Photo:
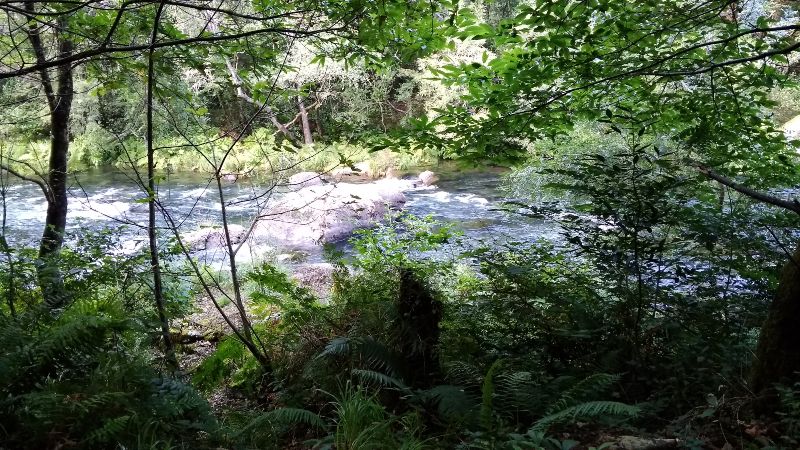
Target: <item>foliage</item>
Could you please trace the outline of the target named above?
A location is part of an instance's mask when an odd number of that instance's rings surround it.
[[[61,445],[78,445],[84,448],[105,448],[118,445],[144,446],[175,441],[185,443],[199,438],[198,431],[214,431],[215,423],[207,404],[190,386],[159,374],[130,345],[130,334],[136,327],[113,302],[80,299],[55,319],[45,312],[32,309],[16,320],[3,319],[0,328],[5,349],[0,360],[0,376],[3,386],[2,396],[3,440],[17,448],[38,448]]]
[[[327,425],[318,415],[307,410],[294,408],[277,408],[257,415],[245,425],[234,430],[232,441],[250,448],[279,448],[280,439],[286,435],[289,430],[302,426],[306,426],[315,429],[324,429]]]
[[[800,410],[800,383],[793,386],[781,386],[778,390],[781,406],[780,411],[777,412],[782,426],[781,429],[783,443],[788,446],[797,445],[800,440]]]

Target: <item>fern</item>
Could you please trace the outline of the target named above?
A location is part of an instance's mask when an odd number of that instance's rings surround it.
[[[316,428],[322,429],[326,428],[325,422],[316,414],[308,410],[295,408],[278,408],[260,415],[252,420],[237,433],[235,434],[234,438],[240,438],[260,429],[263,426],[268,425],[272,428],[279,426],[286,426],[307,425]]]
[[[85,442],[91,444],[111,444],[115,443],[115,438],[121,434],[125,430],[132,418],[130,415],[124,415],[112,419],[106,420],[101,427],[94,430],[85,438]]]
[[[545,413],[549,415],[563,410],[580,402],[595,398],[607,390],[611,386],[619,381],[620,376],[610,374],[600,373],[589,376],[562,393],[557,401],[552,403]]]
[[[191,386],[175,379],[164,377],[157,377],[150,380],[151,393],[150,404],[157,416],[166,420],[183,418],[185,420],[193,419],[188,423],[191,427],[202,428],[212,425],[213,421],[210,408],[206,400]]]
[[[199,429],[214,431],[214,420],[207,402],[189,386],[176,380],[162,377],[148,364],[147,359],[129,351],[124,340],[117,338],[130,330],[131,321],[117,316],[113,307],[102,301],[79,299],[56,319],[48,315],[31,314],[16,324],[4,320],[0,325],[0,336],[5,336],[12,345],[0,356],[0,419],[10,434],[4,437],[11,448],[45,448],[50,431],[57,430],[61,439],[72,441],[82,448],[130,447],[141,438],[140,429],[150,427],[153,442],[160,441],[162,437],[190,439]]]
[[[496,374],[504,363],[502,359],[497,359],[490,367],[484,378],[481,393],[482,391],[482,400],[480,412],[480,421],[482,426],[488,430],[492,430],[494,421],[493,416],[494,412],[493,403],[495,388],[494,379]]]
[[[592,401],[579,404],[548,415],[538,420],[530,430],[534,432],[544,432],[553,424],[579,420],[596,419],[607,416],[627,417],[631,418],[635,417],[641,412],[639,407],[618,402],[610,401]]]
[[[410,392],[409,387],[404,384],[401,380],[379,372],[371,370],[359,369],[355,369],[350,372],[362,381],[371,384],[383,387],[389,387],[398,389],[405,392]]]
[[[482,375],[478,369],[474,365],[461,361],[455,361],[447,365],[447,374],[448,380],[457,385],[468,386],[479,386],[482,381]]]
[[[542,405],[545,397],[544,390],[539,380],[535,379],[531,372],[523,371],[517,371],[507,374],[502,374],[497,376],[496,387],[496,400],[498,404],[497,409],[503,412],[513,412],[517,413],[523,411],[533,413],[537,412],[536,408]]]
[[[399,378],[401,364],[399,359],[390,348],[370,337],[355,337],[351,338],[343,337],[337,337],[329,342],[324,349],[317,357],[318,358],[350,357],[356,359],[366,368],[382,371],[388,375],[395,378]]]
[[[350,340],[345,337],[338,337],[331,340],[325,347],[317,356],[318,359],[328,358],[329,357],[348,356],[350,353]]]
[[[465,420],[470,412],[474,411],[478,405],[477,399],[465,392],[463,387],[451,385],[439,385],[418,394],[420,399],[424,402],[430,402],[436,405],[438,414],[443,418],[452,422],[460,422]]]
[[[65,362],[76,356],[96,353],[98,348],[102,347],[109,335],[113,332],[122,332],[126,327],[126,321],[105,317],[86,317],[79,321],[68,322],[57,327],[43,339],[39,340],[28,348],[31,363],[40,368],[53,367],[55,362]]]

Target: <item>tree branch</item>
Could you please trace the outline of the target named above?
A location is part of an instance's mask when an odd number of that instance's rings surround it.
[[[65,64],[69,64],[106,54],[123,53],[148,50],[152,48],[157,49],[193,44],[206,44],[229,41],[270,33],[292,36],[312,36],[323,33],[345,31],[345,25],[342,26],[309,30],[302,30],[279,27],[269,27],[235,33],[210,36],[202,35],[190,38],[169,40],[157,42],[153,45],[144,44],[121,46],[102,46],[79,52],[74,53],[67,57],[53,59],[45,61],[39,61],[35,64],[0,73],[0,80],[22,76]]]
[[[38,72],[40,77],[40,81],[45,93],[51,113],[56,107],[56,99],[53,84],[47,71],[47,67],[43,67],[47,63],[39,27],[32,21],[30,20],[27,31],[28,38],[31,44],[37,62],[36,66],[43,66],[35,71]],[[34,1],[25,2],[25,11],[34,16],[35,12]]]
[[[294,145],[296,145],[292,136],[288,129],[288,125],[285,125],[280,122],[272,108],[265,104],[261,104],[245,92],[243,85],[244,84],[236,69],[231,61],[229,57],[225,57],[225,64],[230,74],[232,83],[236,90],[237,96],[251,104],[262,107],[275,127]]]
[[[44,181],[24,175],[21,173],[4,164],[0,164],[0,169],[4,170],[18,178],[24,181],[30,182],[35,184],[39,186],[46,198],[49,198],[49,191]]]
[[[800,216],[800,203],[797,199],[789,200],[784,200],[774,196],[761,192],[752,189],[737,183],[732,180],[717,173],[713,170],[702,165],[696,165],[697,169],[701,173],[725,186],[726,186],[746,196],[761,202],[782,208],[796,213]]]

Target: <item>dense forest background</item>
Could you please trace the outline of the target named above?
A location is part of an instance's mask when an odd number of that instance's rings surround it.
[[[276,2],[269,0],[1,0],[0,10],[0,194],[3,210],[0,241],[0,448],[326,448],[345,449],[798,448],[800,444],[800,266],[797,138],[800,134],[800,12],[795,2],[780,0],[499,0],[495,1],[339,0]],[[433,170],[461,180],[470,173],[501,173],[496,220],[548,225],[554,233],[483,241],[465,233],[458,221],[405,214],[405,193],[434,187]],[[113,217],[117,228],[99,229],[75,221],[74,211],[89,176],[116,185],[123,176],[137,191],[124,203],[141,208],[141,217]],[[303,251],[275,255],[256,246],[290,235],[312,240],[327,262],[302,266]],[[176,203],[167,197],[176,176],[199,188]],[[211,194],[214,222],[198,225],[195,207]],[[42,201],[41,218],[15,217],[26,205]],[[35,228],[36,242],[23,239],[12,223]]]

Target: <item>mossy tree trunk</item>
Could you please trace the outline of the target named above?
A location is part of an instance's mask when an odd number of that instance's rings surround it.
[[[70,139],[69,127],[73,97],[73,67],[69,62],[57,66],[54,81],[48,68],[39,70],[39,80],[46,98],[50,115],[50,149],[46,187],[47,211],[39,251],[39,261],[37,265],[37,276],[46,304],[54,308],[64,306],[69,300],[56,259],[63,244],[68,208],[68,201],[66,188]],[[69,37],[60,31],[66,27],[65,18],[59,18],[57,23],[44,25],[36,20],[36,2],[32,1],[25,3],[25,9],[30,19],[27,30],[28,39],[38,64],[42,64],[47,61],[48,44],[43,39],[43,30],[48,28],[52,30],[52,41],[57,50],[57,57],[64,59],[69,58],[73,53],[73,44]]]
[[[751,388],[756,393],[762,393],[773,387],[775,383],[791,383],[800,380],[800,246],[798,246],[791,258],[784,266],[780,278],[778,290],[774,299],[770,306],[767,317],[762,327],[751,375]]]

